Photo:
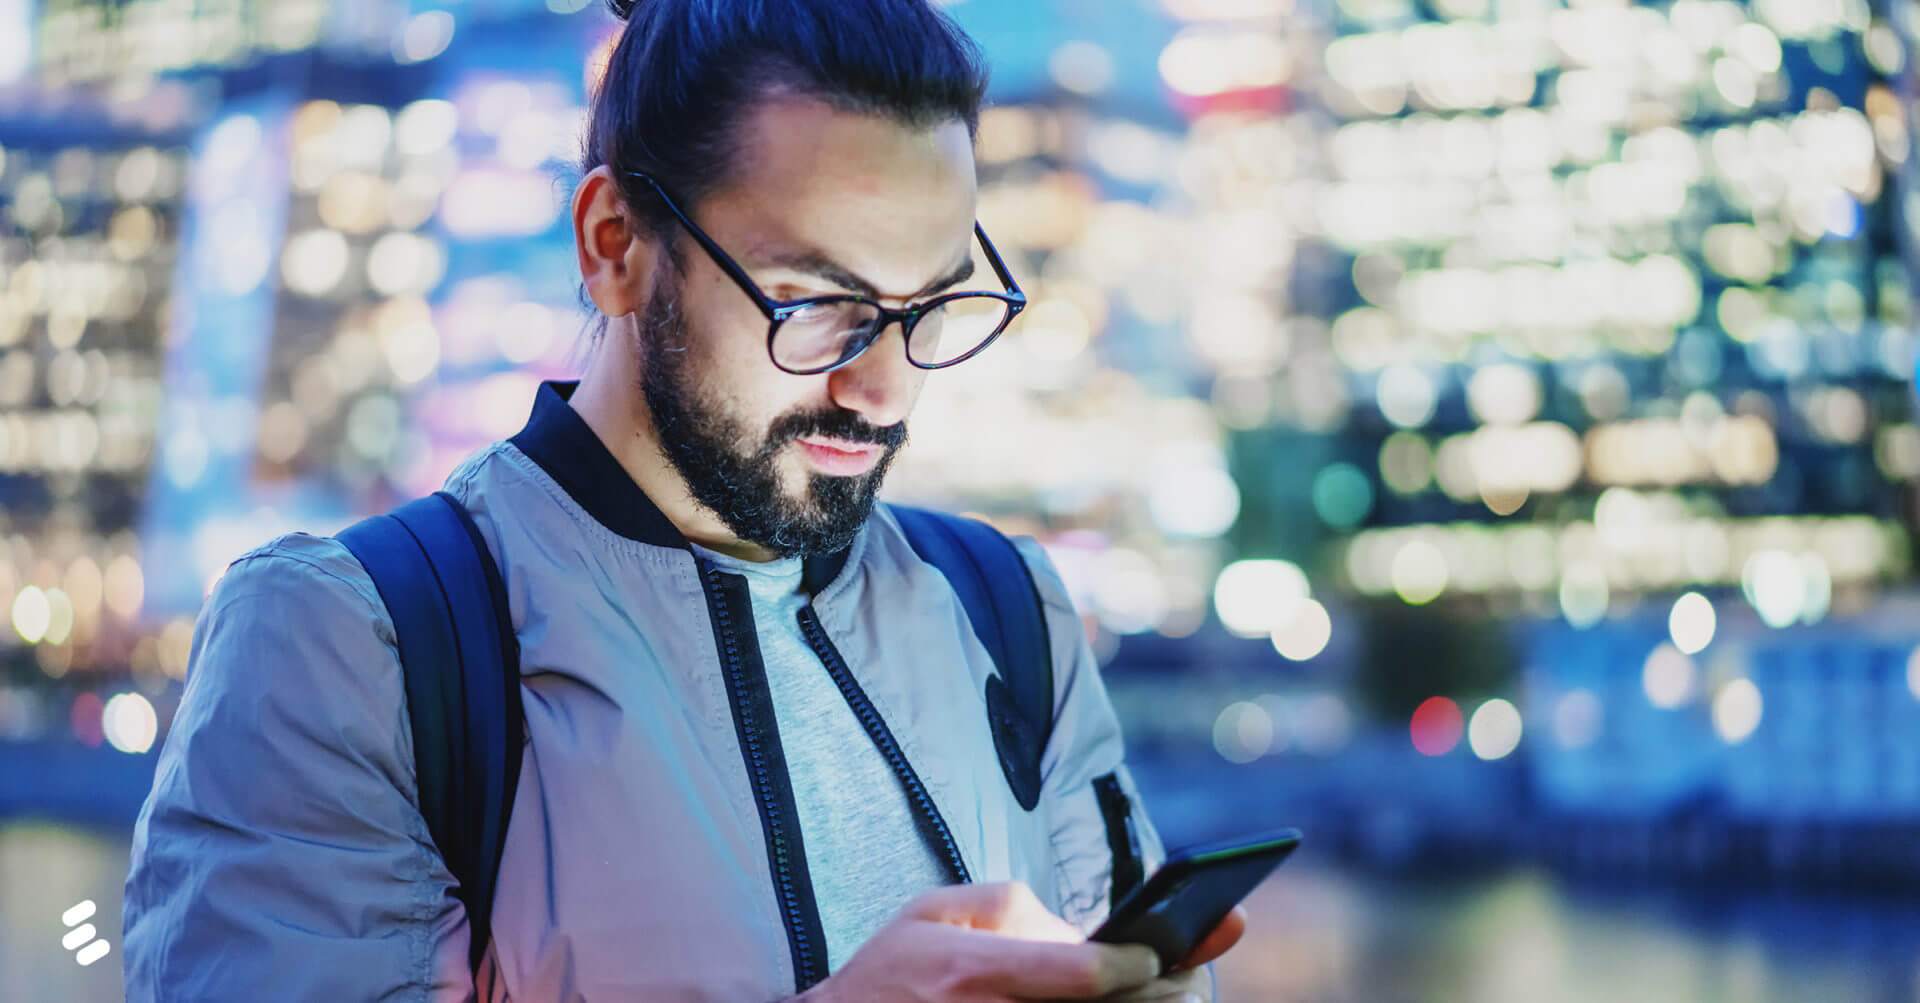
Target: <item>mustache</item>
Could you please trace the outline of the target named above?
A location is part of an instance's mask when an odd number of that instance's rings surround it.
[[[838,439],[855,443],[876,445],[892,450],[904,445],[908,438],[905,422],[884,427],[873,425],[854,412],[837,408],[826,411],[792,413],[776,420],[771,426],[766,440],[768,449],[775,449],[801,437],[818,437]]]

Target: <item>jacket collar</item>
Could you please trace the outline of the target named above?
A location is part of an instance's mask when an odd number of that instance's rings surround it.
[[[526,425],[510,441],[546,473],[595,520],[620,536],[656,546],[687,549],[687,540],[644,493],[568,401],[579,385],[578,382],[542,382]]]
[[[560,486],[588,515],[616,534],[650,545],[686,550],[689,546],[683,535],[639,487],[568,401],[579,385],[577,381],[550,381],[540,384],[528,422],[510,441]],[[849,559],[850,549],[831,554],[810,556],[804,563],[803,590],[816,595],[837,577]]]

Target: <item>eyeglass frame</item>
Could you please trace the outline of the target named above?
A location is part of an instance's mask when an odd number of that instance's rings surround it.
[[[844,367],[864,355],[896,321],[901,324],[903,353],[911,365],[927,371],[948,368],[973,358],[999,338],[1029,302],[977,219],[973,230],[983,249],[988,263],[1004,287],[1003,293],[975,290],[946,293],[896,310],[870,297],[850,292],[777,301],[762,291],[743,267],[685,213],[654,177],[644,172],[626,171],[627,175],[644,180],[712,260],[748,296],[769,322],[767,345],[769,359],[779,370],[794,375],[819,375]],[[782,365],[774,351],[774,342],[783,323],[801,309],[814,304],[864,302],[879,312],[872,336],[855,352],[827,366],[798,370]],[[971,298],[996,298],[1007,305],[1007,314],[993,332],[966,353],[948,361],[929,365],[914,359],[908,348],[914,326],[934,309],[952,301]]]

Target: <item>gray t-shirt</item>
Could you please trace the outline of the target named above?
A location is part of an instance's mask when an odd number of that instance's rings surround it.
[[[912,898],[946,882],[940,863],[915,826],[906,794],[801,631],[797,614],[809,601],[800,590],[803,567],[799,557],[755,564],[696,547],[702,557],[747,579],[753,603],[753,614],[782,744],[789,769],[807,861],[822,920],[831,971],[836,970]]]

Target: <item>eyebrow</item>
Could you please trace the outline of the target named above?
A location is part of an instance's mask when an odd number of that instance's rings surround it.
[[[821,278],[842,288],[876,300],[884,297],[876,286],[819,251],[810,249],[775,256],[766,261],[765,267],[785,269]],[[971,254],[960,264],[907,297],[910,302],[940,293],[967,280],[976,270]]]

